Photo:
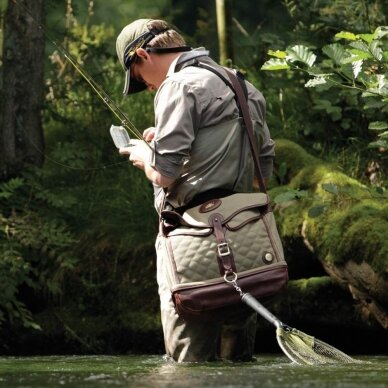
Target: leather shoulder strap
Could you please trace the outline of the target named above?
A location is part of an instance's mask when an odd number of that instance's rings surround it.
[[[260,191],[266,193],[266,188],[263,177],[261,171],[259,159],[259,152],[255,144],[255,140],[252,122],[246,97],[245,98],[244,92],[238,77],[235,72],[227,68],[224,68],[228,75],[231,82],[233,86],[233,89],[237,96],[239,106],[244,122],[248,136],[255,169],[255,173],[258,180]]]
[[[266,193],[266,188],[261,171],[259,159],[259,152],[255,144],[255,140],[252,122],[247,101],[248,91],[243,76],[228,68],[222,67],[228,74],[228,79],[213,66],[198,61],[190,65],[200,67],[208,70],[214,73],[224,81],[226,85],[232,89],[235,95],[235,98],[240,111],[240,113],[243,118],[249,141],[251,151],[254,163],[255,174],[257,178],[259,186],[261,192]]]

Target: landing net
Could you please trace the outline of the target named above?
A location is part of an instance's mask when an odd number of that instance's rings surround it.
[[[304,333],[294,328],[288,327],[277,327],[276,334],[279,345],[286,355],[293,361],[298,364],[309,364],[307,365],[324,364],[351,363],[360,363],[361,361],[354,359],[330,345]]]

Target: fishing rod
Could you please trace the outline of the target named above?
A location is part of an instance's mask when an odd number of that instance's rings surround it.
[[[88,83],[105,104],[119,120],[122,127],[128,130],[136,139],[144,141],[150,148],[150,146],[144,139],[141,133],[122,110],[97,82],[93,78],[78,62],[63,45],[59,43],[53,38],[51,36],[49,32],[44,25],[37,20],[32,14],[30,10],[23,4],[16,0],[10,0],[16,5],[20,7],[43,32],[46,37],[71,64],[77,71]],[[114,129],[120,131],[120,127],[112,125],[111,130],[111,135],[113,136]]]

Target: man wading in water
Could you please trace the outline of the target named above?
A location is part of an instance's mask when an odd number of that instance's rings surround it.
[[[116,47],[119,60],[125,71],[125,95],[139,92],[146,89],[157,90],[154,103],[155,127],[144,130],[144,139],[149,145],[139,139],[131,141],[132,146],[120,149],[120,154],[130,154],[129,160],[137,167],[144,171],[147,178],[153,183],[155,192],[155,207],[159,214],[167,206],[180,210],[194,206],[211,199],[229,195],[235,192],[252,192],[254,172],[248,144],[226,140],[231,121],[239,117],[239,111],[232,91],[217,74],[197,66],[198,62],[213,66],[226,77],[226,73],[208,55],[204,48],[192,49],[186,46],[183,37],[165,22],[160,20],[140,19],[126,26],[117,38]],[[157,277],[161,307],[161,316],[167,355],[179,362],[188,361],[207,361],[219,359],[238,361],[248,361],[252,359],[256,328],[256,313],[250,312],[242,316],[214,323],[185,321],[176,313],[167,281],[166,258],[161,246],[163,236],[158,236],[156,243],[157,259]],[[265,122],[265,101],[261,93],[246,81],[250,111],[257,137],[260,141],[260,162],[263,178],[269,178],[273,167],[274,145]],[[211,160],[201,168],[201,161],[190,157],[198,139],[205,136]],[[217,131],[210,130],[217,125]]]

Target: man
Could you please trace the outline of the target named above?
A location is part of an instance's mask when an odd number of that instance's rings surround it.
[[[120,153],[129,155],[133,165],[143,170],[155,189],[155,206],[158,212],[167,207],[180,211],[208,200],[238,192],[251,192],[253,188],[254,170],[248,142],[242,127],[235,124],[239,116],[234,93],[219,76],[200,66],[204,64],[214,67],[225,76],[224,70],[211,59],[203,48],[195,49],[186,46],[183,37],[165,22],[160,20],[139,19],[125,27],[117,38],[116,46],[118,57],[125,71],[124,95],[146,90],[156,90],[154,106],[155,114],[155,127],[144,131],[144,141],[132,141],[133,146],[120,149]],[[158,236],[156,244],[157,256],[157,276],[161,306],[161,315],[167,355],[177,361],[210,361],[218,358],[238,361],[251,360],[254,347],[256,324],[256,313],[213,324],[206,322],[185,322],[175,311],[167,281],[166,258],[160,246],[162,236]],[[246,81],[249,107],[260,149],[260,164],[264,178],[269,178],[272,172],[274,145],[265,122],[265,102],[261,93]]]

